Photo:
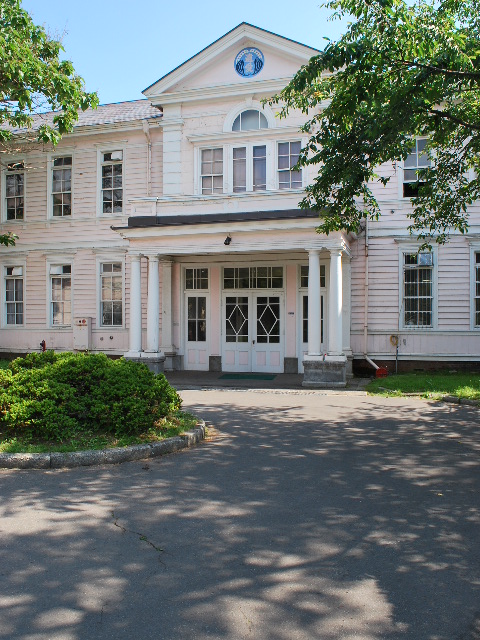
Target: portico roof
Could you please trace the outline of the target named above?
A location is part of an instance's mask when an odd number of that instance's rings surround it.
[[[228,222],[242,222],[255,220],[268,220],[304,218],[313,218],[317,217],[321,214],[316,210],[290,209],[286,210],[255,211],[241,212],[235,212],[207,214],[175,215],[169,216],[133,216],[128,218],[128,228],[167,226],[179,226],[205,224]],[[115,227],[116,230],[121,227]]]

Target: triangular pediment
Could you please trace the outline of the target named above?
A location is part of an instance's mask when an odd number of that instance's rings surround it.
[[[143,91],[144,95],[156,104],[162,104],[162,99],[171,102],[174,96],[180,97],[184,93],[192,95],[205,89],[214,90],[216,86],[224,92],[231,86],[233,91],[244,85],[249,87],[253,84],[265,85],[288,79],[318,51],[315,49],[243,22],[238,26]]]

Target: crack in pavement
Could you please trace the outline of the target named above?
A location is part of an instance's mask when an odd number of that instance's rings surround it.
[[[111,511],[111,515],[114,520],[113,525],[122,530],[123,533],[130,533],[138,536],[140,541],[145,542],[149,545],[156,551],[159,553],[165,553],[165,550],[163,548],[159,547],[149,540],[149,539],[145,534],[132,530],[128,529],[122,525],[118,523],[118,519],[115,515],[115,511]],[[166,566],[164,562],[159,558],[160,563],[164,566]]]

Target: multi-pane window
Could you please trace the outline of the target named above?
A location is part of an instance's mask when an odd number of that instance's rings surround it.
[[[102,154],[102,165],[101,167],[102,181],[101,189],[102,193],[102,209],[103,213],[122,213],[123,207],[123,150],[117,150]]]
[[[298,170],[293,170],[293,167],[297,164],[301,148],[301,141],[295,141],[293,142],[284,142],[278,143],[278,177],[279,189],[294,189],[302,187],[302,173]]]
[[[52,179],[52,197],[53,207],[52,211],[54,217],[70,216],[72,212],[72,156],[63,156],[53,158]]]
[[[18,266],[5,267],[5,298],[6,320],[6,325],[24,325],[24,291],[23,268]]]
[[[247,162],[246,147],[233,148],[233,193],[244,192],[247,190],[247,181],[246,170]]]
[[[72,311],[71,288],[71,265],[51,265],[50,269],[51,289],[51,300],[50,304],[51,310],[51,321],[52,325],[60,325],[67,326],[71,325]]]
[[[403,314],[404,326],[409,327],[429,327],[433,326],[433,254],[429,252],[412,254],[407,253],[403,254],[403,305],[404,309]]]
[[[188,335],[188,341],[206,342],[206,296],[188,296],[187,303],[187,313],[188,317],[187,321]]]
[[[223,148],[216,148],[214,149],[204,149],[201,153],[201,189],[202,194],[206,194],[223,193]]]
[[[300,288],[308,288],[308,284],[309,266],[307,265],[302,265],[300,268]],[[325,264],[320,264],[320,287],[325,289],[326,285],[326,268]]]
[[[268,121],[264,114],[257,110],[247,110],[239,114],[234,121],[232,128],[232,131],[247,131],[268,128]]]
[[[480,252],[476,252],[475,255],[475,326],[480,328]]]
[[[253,156],[253,190],[255,191],[266,190],[266,145],[262,145],[258,146],[254,146],[252,154]]]
[[[276,289],[283,288],[283,267],[279,266],[267,266],[263,267],[242,267],[224,268],[223,273],[223,281],[224,289]]]
[[[257,145],[253,146],[237,147],[233,149],[233,193],[251,191],[262,191],[266,190],[266,145]]]
[[[187,268],[185,271],[185,288],[188,290],[204,289],[208,289],[208,268]]]
[[[411,151],[405,160],[404,164],[403,179],[403,197],[414,197],[418,195],[419,183],[421,184],[422,172],[432,165],[426,151],[427,145],[427,139],[416,139]]]
[[[5,178],[6,196],[6,220],[24,220],[24,162],[14,162],[8,164]]]
[[[100,310],[102,326],[122,326],[123,292],[122,264],[118,262],[112,263],[102,263],[100,268],[101,286],[101,308]]]
[[[227,343],[245,343],[249,341],[249,298],[244,296],[227,296],[225,302],[225,339]]]

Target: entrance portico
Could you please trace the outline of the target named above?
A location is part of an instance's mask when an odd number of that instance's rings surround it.
[[[130,286],[126,290],[127,321],[130,313],[128,357],[145,362],[156,369],[183,369],[220,371],[305,372],[304,386],[343,386],[345,382],[349,331],[344,331],[345,322],[350,325],[349,306],[344,304],[345,292],[350,286],[342,267],[348,263],[348,247],[343,236],[324,238],[317,236],[312,244],[312,221],[296,217],[294,229],[284,220],[275,220],[263,229],[257,223],[255,232],[247,222],[226,225],[195,225],[196,229],[175,229],[175,236],[169,229],[143,228],[121,229],[131,245],[127,255],[131,266]],[[227,236],[233,238],[227,246],[224,241]],[[142,331],[142,306],[144,325]]]

